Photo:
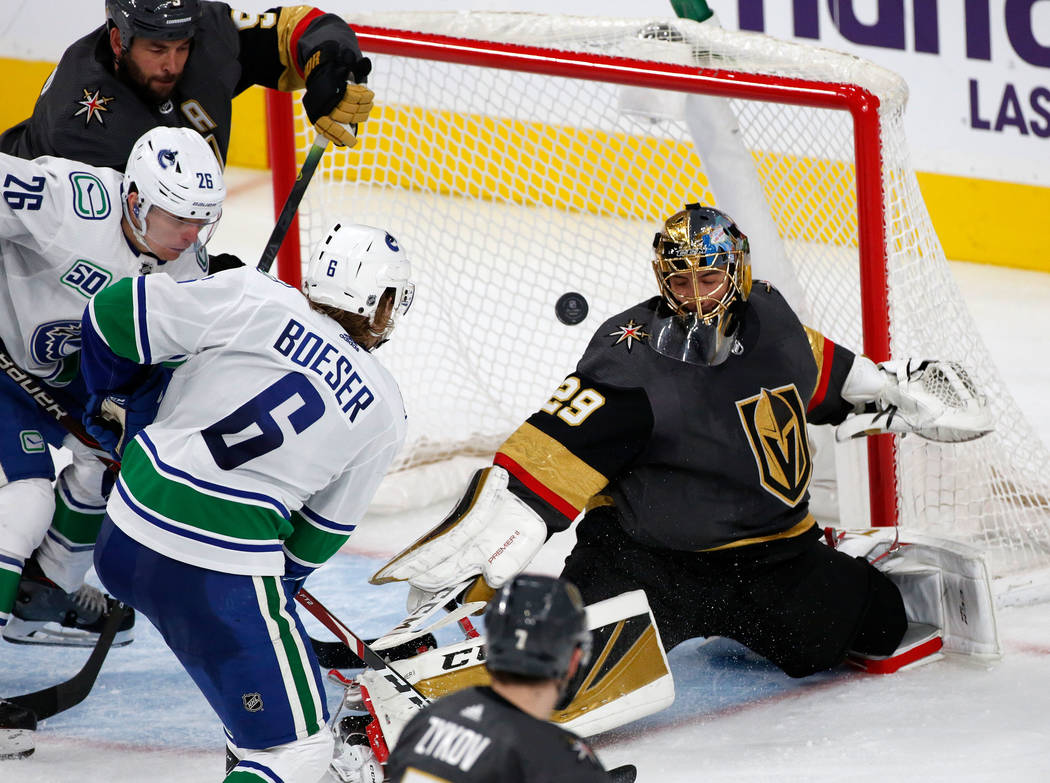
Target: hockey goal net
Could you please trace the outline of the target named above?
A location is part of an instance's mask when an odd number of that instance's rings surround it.
[[[959,360],[971,369],[996,410],[997,432],[976,442],[951,446],[885,436],[829,449],[840,477],[833,512],[846,525],[891,524],[972,541],[986,550],[996,575],[1020,575],[1050,563],[1050,491],[1042,469],[1049,457],[1001,382],[952,278],[911,169],[901,120],[908,92],[900,77],[860,59],[826,50],[678,19],[608,19],[457,12],[361,15],[349,18],[375,67],[370,80],[378,105],[355,150],[328,151],[300,209],[300,233],[285,244],[281,276],[294,282],[313,245],[337,218],[385,227],[398,238],[414,263],[418,300],[382,356],[401,384],[409,415],[409,441],[396,467],[402,471],[467,454],[488,458],[506,435],[542,403],[574,365],[595,328],[608,316],[656,292],[649,264],[652,236],[663,218],[692,201],[726,209],[751,238],[756,276],[776,283],[809,323],[828,337],[875,358],[919,356]],[[299,102],[276,96],[269,106],[277,198],[282,200],[314,136]],[[555,312],[560,296],[578,293],[589,309],[581,323],[564,323]]]

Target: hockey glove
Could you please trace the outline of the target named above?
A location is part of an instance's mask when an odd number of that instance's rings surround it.
[[[315,568],[310,566],[305,565],[291,558],[286,551],[285,556],[285,569],[282,579],[282,583],[289,597],[294,596],[304,584],[308,576],[314,572]]]
[[[320,134],[338,146],[353,147],[357,142],[357,126],[367,119],[373,107],[374,93],[362,83],[371,71],[371,61],[348,48],[343,48],[333,41],[326,41],[308,56],[305,72],[306,92],[302,101],[308,117]]]
[[[842,396],[860,409],[837,427],[836,438],[841,441],[866,435],[885,433],[914,433],[926,439],[941,442],[961,442],[981,437],[994,430],[994,420],[985,398],[964,368],[956,362],[921,359],[910,359],[884,362],[876,367],[864,357],[858,357],[844,385]]]
[[[168,368],[158,367],[152,369],[145,381],[128,394],[90,395],[84,416],[84,424],[87,431],[103,448],[118,458],[122,457],[123,452],[129,442],[155,418],[172,373]]]
[[[509,475],[503,467],[491,466],[476,472],[458,505],[433,529],[393,558],[372,576],[371,584],[382,584],[393,581],[406,581],[424,593],[434,593],[480,574],[491,588],[498,588],[528,565],[547,539],[547,526],[538,514],[508,490]]]

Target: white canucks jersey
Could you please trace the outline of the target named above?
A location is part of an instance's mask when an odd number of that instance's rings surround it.
[[[84,371],[90,385],[96,369],[109,378],[107,361],[119,366],[121,357],[142,365],[179,361],[155,419],[125,449],[120,475],[106,510],[115,524],[137,541],[169,557],[202,567],[234,574],[277,575],[284,573],[284,553],[309,568],[321,564],[339,548],[364,512],[405,436],[405,412],[396,382],[373,355],[358,347],[335,321],[312,310],[302,293],[252,268],[236,268],[197,281],[178,283],[163,274],[120,281],[94,298],[85,317]]]
[[[76,373],[76,362],[68,359],[80,349],[80,319],[89,297],[117,280],[159,268],[179,279],[197,278],[207,273],[207,253],[190,250],[167,264],[134,249],[121,230],[121,173],[61,158],[44,157],[29,161],[0,153],[0,278],[0,335],[13,359],[24,369],[56,385],[64,385]]]

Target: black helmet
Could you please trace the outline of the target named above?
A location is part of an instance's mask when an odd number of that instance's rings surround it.
[[[490,602],[485,615],[487,650],[486,666],[489,670],[545,679],[561,679],[567,674],[573,651],[578,647],[582,648],[584,665],[590,653],[591,635],[586,626],[586,616],[580,593],[574,585],[558,578],[522,573],[503,586]]]
[[[201,14],[200,0],[106,0],[107,19],[119,30],[123,48],[129,47],[132,39],[138,35],[147,39],[164,40],[179,40],[194,37]]]

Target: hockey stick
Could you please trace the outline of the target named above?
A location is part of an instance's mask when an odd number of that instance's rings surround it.
[[[363,640],[333,615],[307,591],[301,588],[295,597],[298,602],[356,653],[366,666],[377,672],[382,673],[384,680],[397,691],[400,697],[406,700],[418,710],[431,701],[416,689],[400,672],[393,668]],[[385,763],[389,755],[389,748],[384,732],[383,723],[378,714],[366,689],[362,685],[362,694],[367,708],[373,719],[365,726],[365,732],[375,755],[380,763]]]
[[[327,147],[328,141],[325,137],[317,135],[308,153],[284,204],[258,263],[256,268],[268,273],[272,265],[295,216],[296,212],[321,158]]]
[[[92,651],[82,668],[68,680],[37,691],[19,696],[9,697],[7,700],[32,711],[40,721],[70,708],[82,702],[90,692],[121,624],[128,612],[128,608],[125,604],[118,602],[114,606]]]
[[[468,638],[475,638],[478,634],[466,616],[484,608],[484,602],[471,602],[455,608],[453,599],[473,582],[473,577],[463,583],[449,587],[434,594],[385,634],[366,642],[373,650],[380,651],[391,661],[410,657],[423,651],[419,647],[435,647],[433,632],[453,622],[458,622]],[[320,666],[331,669],[361,668],[367,665],[343,642],[322,641],[310,638]],[[441,609],[448,610],[448,614],[433,622],[426,624]]]
[[[388,671],[398,683],[398,689],[409,694],[411,701],[418,706],[428,703],[429,699],[417,690],[407,679],[394,669],[363,639],[347,627],[305,589],[301,588],[294,598],[334,634],[362,660],[366,666],[376,671]]]
[[[89,435],[81,422],[79,405],[67,398],[62,392],[47,386],[35,376],[18,366],[9,353],[2,341],[0,341],[0,370],[18,385],[20,389],[33,399],[42,410],[63,427],[78,440],[93,451],[98,459],[114,470],[119,469],[119,462],[111,456]]]

